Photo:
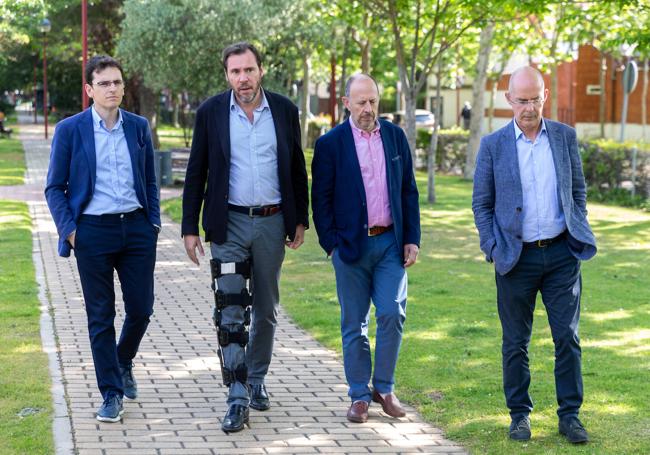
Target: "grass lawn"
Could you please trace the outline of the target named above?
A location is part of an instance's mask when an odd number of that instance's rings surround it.
[[[16,125],[6,125],[13,130],[12,139],[0,138],[0,185],[19,185],[24,183],[24,174],[25,170],[24,153],[21,142],[17,138],[18,133]]]
[[[406,326],[396,380],[398,397],[417,407],[426,420],[444,429],[448,437],[461,443],[473,453],[505,454],[516,453],[545,454],[575,453],[616,454],[650,454],[650,281],[648,272],[650,244],[650,213],[590,203],[590,218],[599,242],[599,253],[593,260],[583,263],[583,290],[581,331],[585,398],[581,417],[593,441],[587,445],[572,447],[558,434],[553,369],[553,345],[543,305],[539,300],[530,354],[532,377],[531,392],[536,407],[531,415],[533,439],[525,444],[511,442],[507,436],[509,417],[502,392],[500,343],[501,331],[497,313],[493,266],[485,262],[479,247],[471,210],[471,183],[454,177],[437,176],[437,205],[425,205],[426,175],[418,174],[418,183],[421,190],[422,248],[418,264],[409,269],[409,295]],[[282,304],[294,320],[327,346],[340,352],[339,307],[336,298],[333,269],[317,243],[315,231],[307,230],[305,245],[297,251],[287,250],[281,285]],[[179,217],[179,204],[177,200],[168,203]]]
[[[42,351],[39,327],[40,310],[32,260],[32,246],[31,223],[27,205],[21,202],[0,200],[0,295],[0,442],[0,454],[50,454],[54,453],[52,433],[52,409],[47,356]]]
[[[170,125],[164,124],[166,125],[160,125],[157,127],[157,131],[160,143],[160,150],[167,150],[173,148],[186,148],[185,142],[183,136],[183,132],[182,128],[177,128]],[[190,138],[190,145],[191,143],[191,136]]]

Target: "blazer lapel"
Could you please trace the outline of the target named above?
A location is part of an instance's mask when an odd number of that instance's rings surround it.
[[[501,149],[505,151],[505,154],[503,158],[506,162],[512,177],[513,181],[514,190],[517,196],[517,201],[523,201],[523,196],[520,173],[514,126],[514,119],[503,131],[501,138]]]
[[[342,135],[341,139],[342,143],[342,154],[347,163],[344,167],[350,170],[352,179],[360,194],[363,201],[366,202],[365,188],[363,184],[363,179],[361,173],[360,165],[356,151],[356,148],[350,124],[348,119],[343,125]]]
[[[96,155],[94,137],[94,127],[91,108],[88,108],[83,114],[77,127],[82,140],[84,154],[88,161],[88,165],[92,188],[94,188],[96,177]]]
[[[232,90],[227,90],[223,95],[216,107],[217,112],[215,113],[216,125],[214,125],[214,130],[218,132],[219,139],[222,151],[226,162],[230,163],[230,99]]]
[[[285,126],[286,118],[281,117],[279,113],[280,110],[274,99],[273,95],[266,91],[263,92],[267,100],[272,116],[276,134],[277,153],[278,165],[280,166],[285,162],[289,163],[289,148],[286,135],[282,134],[278,132],[285,132],[291,129]]]
[[[562,189],[568,186],[570,178],[570,166],[567,166],[565,158],[565,148],[562,135],[555,126],[554,124],[545,120],[547,134],[554,164],[557,181],[557,191],[560,202],[563,203],[562,197],[563,193]]]
[[[135,123],[125,116],[123,111],[121,111],[123,123],[122,125],[130,156],[132,166],[132,170],[135,181],[137,181],[137,177],[138,161],[137,153],[141,148],[137,140],[137,132],[136,128]]]

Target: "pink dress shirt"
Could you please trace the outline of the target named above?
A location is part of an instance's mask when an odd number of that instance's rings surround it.
[[[368,216],[368,227],[383,226],[389,226],[393,224],[391,213],[386,172],[386,163],[379,123],[372,132],[368,133],[358,128],[350,117],[350,123],[354,139],[356,152],[360,166],[366,197],[366,201]]]

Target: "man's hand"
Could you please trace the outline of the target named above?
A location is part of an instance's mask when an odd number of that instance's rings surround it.
[[[68,241],[71,245],[73,249],[75,246],[76,231],[75,229],[67,238]]]
[[[186,252],[190,260],[197,265],[200,265],[195,249],[199,248],[197,249],[201,257],[205,256],[203,248],[199,236],[195,235],[184,235],[184,244]]]
[[[302,224],[298,224],[296,228],[295,236],[293,241],[288,241],[290,240],[285,241],[286,246],[292,249],[298,249],[304,242],[304,238],[305,228]]]
[[[419,247],[414,244],[404,244],[404,267],[407,268],[414,264],[416,262],[419,251]]]

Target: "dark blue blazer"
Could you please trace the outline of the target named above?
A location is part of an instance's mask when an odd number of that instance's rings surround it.
[[[45,195],[59,235],[58,251],[60,256],[66,257],[70,255],[71,246],[66,238],[77,228],[77,222],[93,195],[96,176],[96,156],[92,114],[89,108],[82,112],[63,120],[57,124],[52,143]],[[154,225],[160,226],[160,210],[154,163],[154,153],[148,121],[143,117],[121,110],[124,133],[130,154],[136,195],[150,222]]]
[[[477,157],[472,204],[476,226],[480,237],[480,246],[488,262],[493,262],[498,273],[505,276],[518,262],[522,249],[523,218],[522,213],[523,196],[515,138],[514,122],[510,123],[497,131],[482,138]],[[574,129],[561,123],[544,119],[552,153],[557,180],[559,201],[565,217],[568,233],[567,240],[571,252],[577,259],[586,260],[597,254],[596,241],[587,219],[586,196],[586,187]]]
[[[313,218],[320,244],[329,256],[335,247],[341,259],[349,264],[359,258],[367,240],[368,222],[365,190],[350,124],[348,120],[317,139],[312,164],[312,196]],[[388,122],[380,120],[382,144],[384,148],[390,205],[396,239],[402,254],[404,244],[420,244],[420,231],[419,196],[414,176],[411,155],[406,137],[402,129]]]

